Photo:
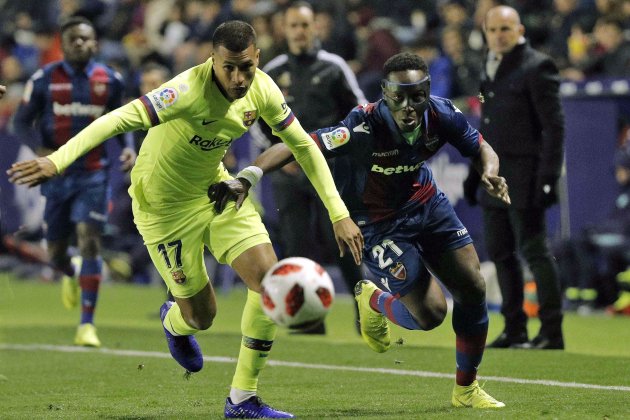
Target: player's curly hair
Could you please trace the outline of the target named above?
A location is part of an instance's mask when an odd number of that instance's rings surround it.
[[[254,28],[249,24],[242,21],[235,20],[231,21],[225,22],[218,26],[213,35],[213,47],[216,48],[222,45],[223,46],[230,51],[237,52],[246,50],[252,43],[255,47],[257,38]]]
[[[90,26],[96,33],[96,29],[94,23],[88,19],[82,16],[72,16],[63,21],[60,26],[60,33],[62,34],[69,29],[73,27],[78,25],[83,24]]]
[[[388,77],[390,73],[399,71],[414,70],[419,70],[426,74],[429,74],[428,67],[423,58],[417,55],[405,52],[394,55],[387,60],[384,65],[383,70],[385,77]]]

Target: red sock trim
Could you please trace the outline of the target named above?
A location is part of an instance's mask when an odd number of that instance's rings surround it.
[[[381,313],[381,312],[378,305],[378,300],[381,295],[383,292],[380,290],[375,290],[371,297],[370,296],[370,301],[369,303],[371,308],[377,312]]]
[[[477,371],[467,372],[466,372],[458,370],[456,372],[456,381],[457,385],[463,386],[467,386],[473,383],[476,379],[476,377]]]
[[[101,280],[101,274],[92,274],[90,275],[81,275],[79,278],[79,285],[83,291],[94,292],[98,292]]]
[[[461,353],[470,355],[474,355],[483,354],[485,347],[486,338],[487,334],[484,334],[476,336],[464,336],[456,335],[456,350]]]
[[[392,303],[393,305],[395,299],[394,296],[390,296],[388,297],[387,297],[384,303],[385,316],[390,320],[396,324],[398,325],[398,321],[397,323],[396,320],[392,310]]]

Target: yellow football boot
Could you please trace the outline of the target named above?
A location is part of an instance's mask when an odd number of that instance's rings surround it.
[[[452,397],[452,405],[455,407],[468,407],[484,409],[487,408],[501,408],[506,406],[503,402],[498,401],[484,391],[479,385],[477,379],[473,383],[467,386],[461,386],[456,384],[453,390]]]
[[[74,341],[74,344],[79,346],[94,347],[100,347],[101,343],[96,333],[96,329],[93,324],[85,323],[78,326]]]
[[[359,313],[361,334],[364,340],[372,350],[379,353],[383,353],[389,349],[391,344],[389,323],[386,317],[382,314],[372,309],[370,305],[370,299],[372,295],[378,288],[373,282],[366,280],[361,280],[356,284],[354,292],[358,307]]]
[[[74,269],[74,274],[72,277],[65,275],[61,278],[61,299],[65,308],[69,310],[77,306],[80,299],[80,289],[78,280],[82,262],[81,256],[75,256],[71,258],[71,263]]]

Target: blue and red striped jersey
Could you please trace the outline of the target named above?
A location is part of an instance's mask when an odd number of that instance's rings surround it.
[[[56,150],[94,120],[109,111],[121,106],[124,89],[122,76],[107,66],[91,60],[83,71],[76,70],[66,60],[52,63],[34,73],[27,83],[22,102],[17,111],[14,120],[15,134],[22,139],[25,144],[34,147],[40,146],[52,150]],[[72,172],[81,171],[93,171],[105,168],[109,165],[104,145],[100,145],[73,163],[67,170]]]
[[[420,137],[411,146],[402,136],[389,110],[383,101],[356,107],[336,126],[317,130],[311,134],[326,158],[335,157],[333,172],[336,185],[355,222],[360,226],[386,219],[425,204],[438,190],[431,170],[425,161],[432,156],[446,143],[453,145],[463,156],[470,157],[478,155],[482,138],[479,132],[471,126],[461,112],[447,99],[431,96],[429,107],[423,118]]]

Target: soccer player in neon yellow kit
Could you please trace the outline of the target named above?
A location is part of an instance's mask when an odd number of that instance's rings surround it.
[[[230,264],[249,288],[241,324],[243,336],[238,362],[225,409],[225,417],[256,418],[284,418],[293,416],[265,405],[256,395],[259,374],[266,362],[277,327],[262,311],[259,292],[263,275],[277,260],[265,228],[249,199],[228,203],[226,209],[219,215],[207,195],[209,185],[232,179],[220,162],[231,143],[247,131],[260,115],[293,152],[325,204],[332,222],[341,254],[348,247],[359,265],[364,240],[339,196],[323,156],[288,108],[278,87],[265,73],[258,69],[259,51],[256,47],[256,34],[249,24],[239,21],[230,21],[219,26],[213,36],[213,54],[209,60],[180,74],[159,88],[96,120],[57,151],[46,157],[14,164],[7,172],[12,183],[34,186],[60,173],[75,159],[117,133],[150,128],[132,172],[132,183],[129,189],[133,202],[134,219],[156,267],[175,298],[175,302],[165,302],[160,312],[171,355],[186,369],[196,372],[202,368],[203,358],[193,334],[210,327],[217,310],[214,292],[203,263],[204,244],[220,262]],[[237,178],[254,185],[263,174],[249,166],[237,174]]]

